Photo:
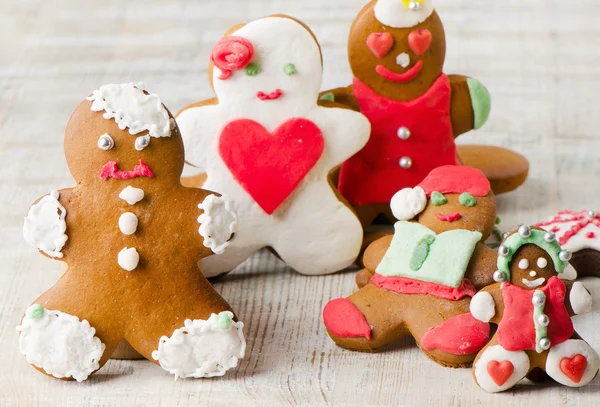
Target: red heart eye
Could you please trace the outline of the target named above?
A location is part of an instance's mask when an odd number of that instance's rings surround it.
[[[409,35],[408,40],[410,47],[416,55],[422,55],[429,49],[432,39],[432,34],[428,29],[424,29],[412,31]]]
[[[391,50],[394,44],[394,40],[391,34],[387,32],[382,33],[371,33],[367,39],[367,45],[371,51],[377,58],[381,59],[385,57]]]

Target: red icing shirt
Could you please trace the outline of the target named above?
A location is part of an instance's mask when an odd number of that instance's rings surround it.
[[[380,96],[358,79],[353,79],[354,94],[364,115],[369,119],[372,127],[371,137],[366,147],[341,166],[339,189],[344,196],[351,204],[360,205],[381,203],[388,204],[395,193],[404,188],[416,186],[435,168],[445,165],[458,165],[450,112],[451,90],[450,82],[447,76],[442,74],[425,94],[414,100],[407,102],[400,102]],[[406,169],[401,167],[400,162],[403,157],[410,158],[412,165]],[[399,136],[401,127],[409,130],[410,136],[404,140]]]
[[[504,314],[498,328],[498,341],[503,348],[510,351],[536,350],[536,337],[535,326],[533,317],[534,307],[532,300],[535,290],[528,290],[506,282],[502,289],[504,304]],[[537,289],[546,295],[546,301],[543,312],[549,317],[550,322],[547,328],[550,341],[553,347],[571,338],[574,333],[574,327],[565,305],[566,287],[563,282],[556,277],[552,277],[543,288]]]

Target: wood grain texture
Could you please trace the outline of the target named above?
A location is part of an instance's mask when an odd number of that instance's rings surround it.
[[[63,130],[72,111],[90,91],[108,82],[144,81],[174,112],[187,104],[212,96],[206,80],[207,60],[212,44],[232,25],[273,13],[289,13],[312,26],[323,47],[325,68],[324,89],[349,84],[350,74],[345,54],[347,34],[352,19],[366,0],[201,0],[123,0],[85,1],[1,0],[0,26],[4,32],[0,55],[0,252],[0,406],[295,406],[403,406],[595,406],[600,404],[600,378],[581,390],[548,384],[535,387],[525,384],[506,394],[489,396],[476,387],[469,370],[449,370],[433,364],[407,339],[390,352],[374,355],[348,352],[335,347],[322,325],[321,310],[328,300],[354,291],[354,271],[326,277],[304,277],[293,273],[267,252],[261,252],[215,285],[247,325],[248,355],[237,371],[218,379],[177,381],[152,363],[111,361],[99,373],[83,384],[53,380],[35,372],[18,352],[18,338],[14,328],[28,304],[57,280],[63,267],[39,255],[21,239],[22,218],[33,201],[50,190],[74,185],[62,153]],[[600,101],[600,30],[598,23],[600,4],[595,0],[563,1],[552,0],[438,1],[438,10],[446,26],[448,41],[447,72],[475,76],[488,86],[495,100],[490,122],[480,131],[461,137],[459,141],[508,146],[526,155],[532,162],[531,176],[525,187],[498,200],[505,227],[541,220],[560,209],[600,208]],[[582,336],[600,351],[599,306],[593,314],[574,319]],[[587,283],[600,303],[600,282],[591,280]]]

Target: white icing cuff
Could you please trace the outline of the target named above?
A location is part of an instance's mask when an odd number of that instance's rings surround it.
[[[211,249],[216,254],[222,254],[229,244],[229,242],[236,230],[237,224],[237,218],[233,208],[233,203],[229,197],[225,196],[219,197],[215,195],[208,195],[205,199],[198,207],[205,212],[197,219],[200,224],[199,233],[204,239],[204,246]]]
[[[395,194],[392,199],[390,205],[394,216],[401,221],[407,221],[413,219],[424,210],[427,204],[427,197],[424,191],[421,187],[415,187],[414,189],[408,188],[403,189]]]
[[[480,292],[475,295],[472,299],[470,305],[470,311],[474,318],[482,322],[488,323],[496,314],[495,307],[495,303],[493,298],[490,293],[486,292]]]
[[[212,314],[208,320],[186,320],[183,328],[175,330],[170,338],[165,336],[160,339],[158,346],[158,350],[153,352],[152,357],[159,362],[162,368],[172,374],[177,378],[201,378],[223,376],[228,370],[236,367],[239,359],[243,358],[245,354],[246,343],[243,333],[243,323],[232,321],[233,314],[227,310],[218,314]]]
[[[563,272],[559,276],[560,280],[565,280],[572,281],[577,279],[578,275],[578,274],[574,267],[569,263],[568,263]]]
[[[67,210],[59,203],[59,191],[54,191],[49,195],[45,196],[37,203],[31,207],[27,216],[24,221],[23,234],[25,239],[29,244],[53,258],[62,258],[64,254],[60,253],[69,237],[66,234],[66,222]]]
[[[99,362],[105,349],[105,345],[95,336],[96,330],[85,320],[80,322],[78,318],[58,311],[46,310],[38,305],[33,305],[28,310],[20,325],[16,330],[20,332],[19,343],[20,351],[30,364],[42,369],[47,373],[57,378],[72,378],[80,382],[86,380],[89,375],[100,368]]]
[[[128,186],[119,194],[119,198],[126,201],[130,205],[134,205],[144,199],[145,194],[143,190],[129,186]]]
[[[570,300],[573,311],[578,315],[592,312],[592,297],[589,292],[581,282],[575,282],[572,287],[570,293]]]

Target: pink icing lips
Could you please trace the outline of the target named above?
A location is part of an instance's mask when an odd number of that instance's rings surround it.
[[[462,218],[462,215],[460,213],[456,212],[457,213],[452,213],[447,215],[437,214],[436,217],[440,220],[445,222],[449,222],[451,223],[457,221]]]
[[[154,174],[150,167],[141,160],[140,160],[138,165],[135,166],[133,170],[125,171],[120,170],[116,161],[111,161],[105,164],[101,169],[100,176],[102,180],[107,180],[111,178],[121,180],[125,180],[137,178],[142,177],[153,178]]]
[[[423,61],[419,60],[416,64],[404,73],[397,73],[388,69],[382,65],[378,65],[376,68],[376,72],[382,77],[387,80],[398,83],[404,83],[410,81],[416,77],[421,71],[423,66]]]
[[[269,94],[265,94],[265,93],[261,91],[257,92],[257,98],[261,100],[262,101],[270,101],[279,99],[283,95],[283,91],[281,89],[277,89]]]

